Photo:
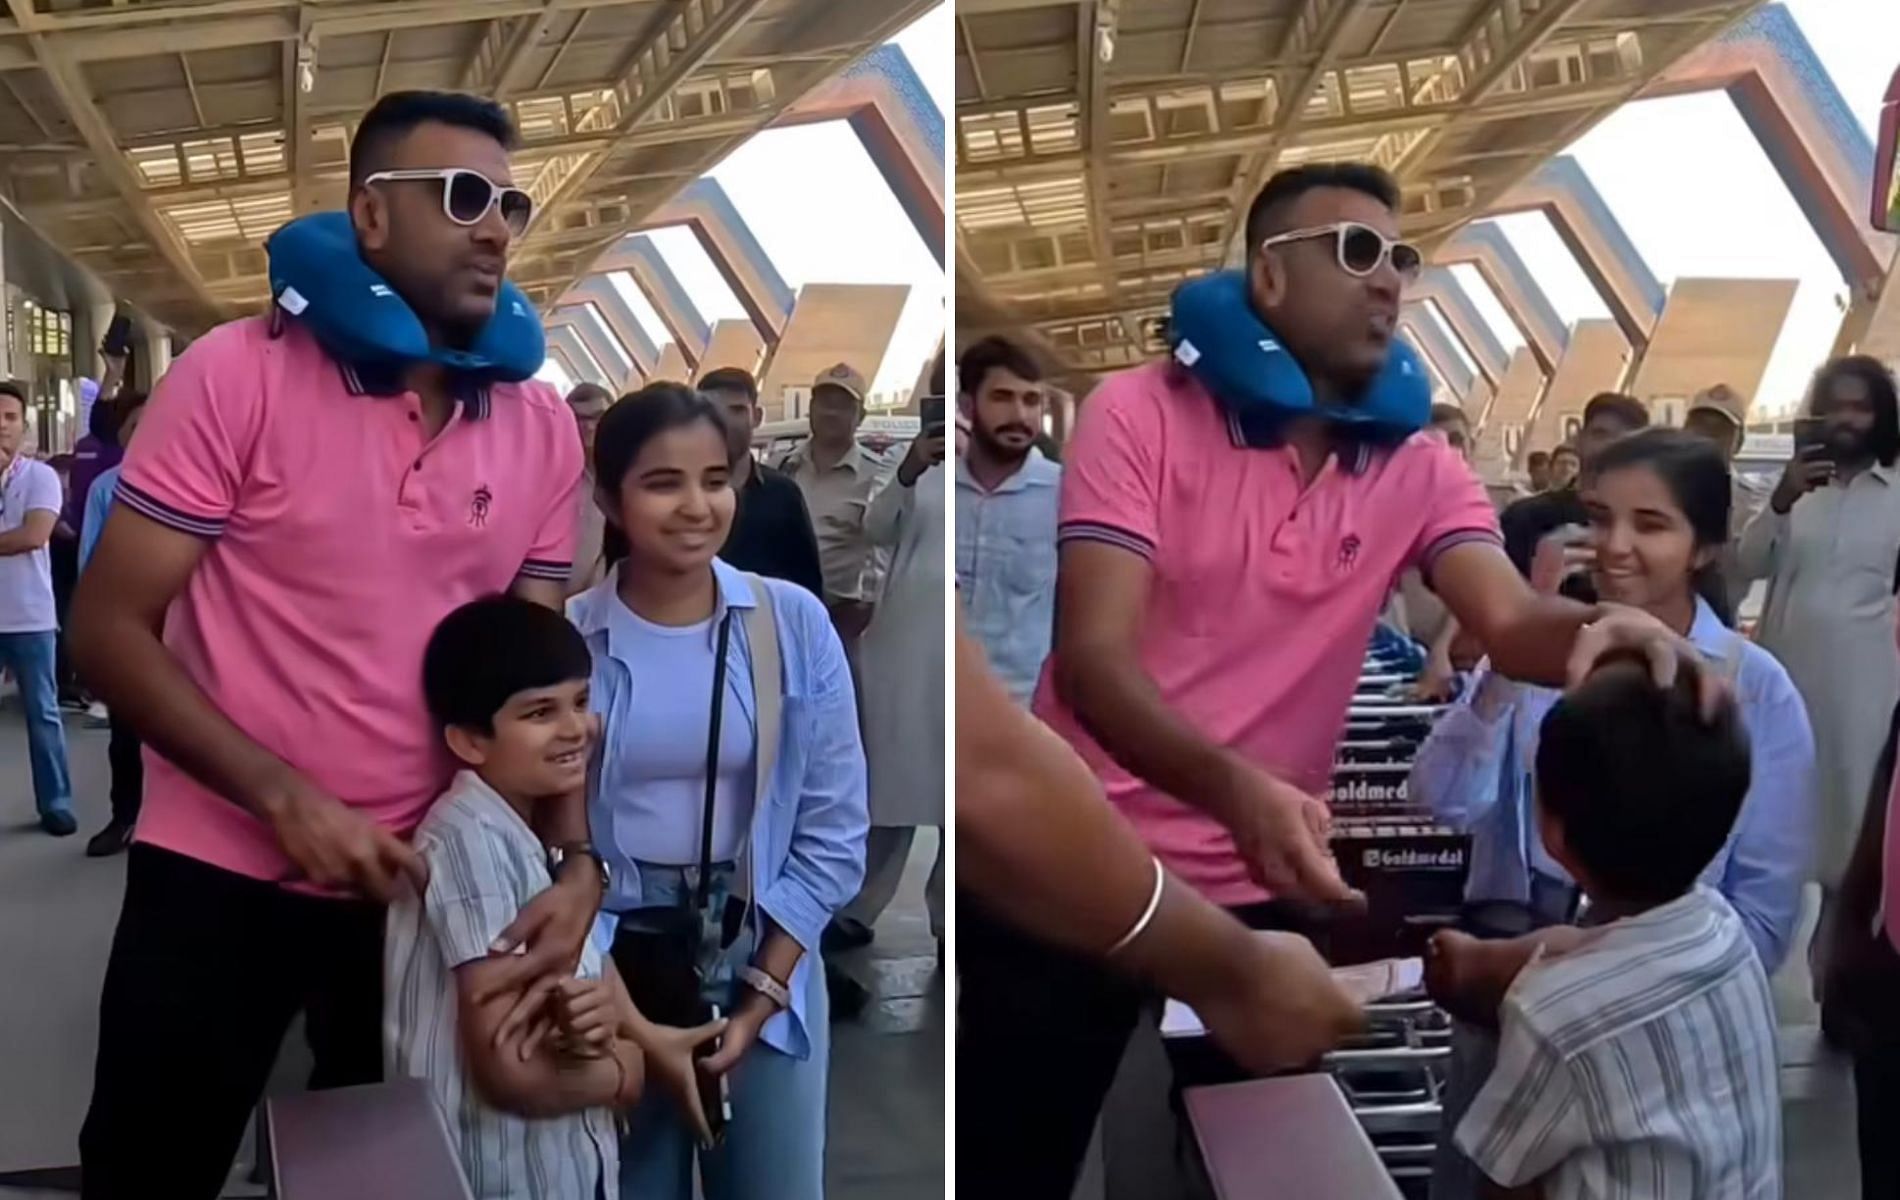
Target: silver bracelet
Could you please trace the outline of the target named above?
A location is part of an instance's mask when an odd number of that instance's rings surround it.
[[[1143,933],[1156,915],[1164,890],[1166,878],[1165,871],[1158,857],[1151,856],[1154,869],[1154,883],[1152,893],[1144,911],[1131,928],[1107,950],[1105,957],[1112,957],[1127,947]]]

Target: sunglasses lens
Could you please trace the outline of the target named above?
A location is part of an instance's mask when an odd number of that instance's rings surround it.
[[[533,201],[526,191],[511,188],[501,191],[500,210],[503,218],[512,234],[518,235],[524,233],[533,214]]]
[[[1422,265],[1422,257],[1418,249],[1408,243],[1394,243],[1391,249],[1391,262],[1400,275],[1409,279],[1417,275]]]
[[[493,200],[494,188],[486,179],[471,172],[464,171],[453,174],[447,182],[447,210],[452,219],[463,224],[474,224],[482,219]]]
[[[1367,274],[1376,269],[1384,253],[1385,242],[1378,232],[1366,226],[1351,226],[1344,230],[1340,239],[1340,254],[1343,265],[1351,272],[1361,275]]]

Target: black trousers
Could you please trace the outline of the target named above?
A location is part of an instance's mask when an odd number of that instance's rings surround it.
[[[144,777],[141,741],[121,719],[113,717],[110,725],[108,755],[111,776],[110,797],[113,820],[124,825],[135,825],[141,808]]]
[[[314,1062],[312,1089],[379,1082],[383,910],[374,904],[301,895],[154,847],[136,844],[128,853],[125,899],[105,975],[93,1097],[80,1137],[84,1198],[95,1200],[165,1197],[169,1200],[214,1200],[222,1188],[293,1016],[303,1012]]]
[[[1900,1200],[1900,1141],[1895,1135],[1900,1129],[1900,1043],[1873,1053],[1861,1053],[1853,1059],[1858,1123],[1858,1145],[1861,1173],[1861,1195],[1864,1200]]]
[[[1072,1192],[1098,1116],[1142,1013],[1160,999],[1094,961],[1035,942],[987,914],[979,901],[958,896],[957,1174],[959,1189],[988,1200],[1066,1200]],[[1230,911],[1252,928],[1299,928],[1304,923],[1285,905],[1267,903]]]
[[[78,575],[78,540],[55,537],[49,544],[49,562],[54,591],[58,631],[56,635],[56,683],[60,697],[64,699],[77,694],[80,685],[70,655],[67,633],[69,610]]]

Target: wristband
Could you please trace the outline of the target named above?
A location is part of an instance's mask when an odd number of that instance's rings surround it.
[[[781,1011],[789,1008],[791,999],[788,987],[757,966],[748,965],[737,971],[737,976],[743,983],[768,999]]]
[[[1112,957],[1133,943],[1148,927],[1158,910],[1165,886],[1166,877],[1164,868],[1157,857],[1152,857],[1154,872],[1154,885],[1147,906],[1132,927],[1107,950],[1105,957]]]

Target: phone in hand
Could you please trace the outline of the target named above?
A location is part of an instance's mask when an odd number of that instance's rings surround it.
[[[120,358],[125,356],[130,348],[131,319],[123,314],[116,314],[110,324],[101,346],[101,356],[108,358]]]
[[[921,425],[924,435],[928,437],[944,437],[946,422],[946,399],[942,394],[923,397],[920,404]]]
[[[700,1102],[714,1146],[721,1140],[732,1116],[729,1080],[729,1074],[712,1077],[700,1071],[697,1075]],[[694,1052],[696,1059],[704,1059],[717,1052],[724,1040],[720,1037],[711,1039],[699,1045]],[[717,1004],[711,1006],[709,1020],[717,1022],[725,1015]]]
[[[1794,422],[1794,444],[1797,457],[1807,457],[1823,461],[1832,461],[1832,452],[1827,439],[1826,421],[1823,417],[1797,417]]]

